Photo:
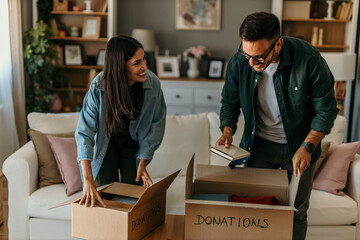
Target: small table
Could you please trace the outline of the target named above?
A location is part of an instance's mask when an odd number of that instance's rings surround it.
[[[166,215],[165,223],[156,228],[153,232],[149,233],[143,240],[184,240],[185,215]]]

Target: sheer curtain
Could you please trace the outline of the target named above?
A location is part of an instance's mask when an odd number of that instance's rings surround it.
[[[9,14],[9,6],[7,0],[2,0],[0,3],[0,30],[1,34],[0,41],[0,106],[0,166],[2,166],[4,160],[17,149],[18,149],[19,145],[17,131],[15,123],[14,105],[13,98],[13,83],[11,58],[10,43]]]

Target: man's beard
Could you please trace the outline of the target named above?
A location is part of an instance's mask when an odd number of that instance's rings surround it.
[[[280,59],[280,51],[279,53],[275,52],[275,48],[274,51],[274,53],[271,59],[263,63],[258,65],[253,65],[255,66],[253,67],[255,71],[259,72],[263,72],[271,63],[276,62]],[[265,64],[265,67],[261,67],[263,68],[259,70],[261,71],[258,71],[254,68],[255,67]]]

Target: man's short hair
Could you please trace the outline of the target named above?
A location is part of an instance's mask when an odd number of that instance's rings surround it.
[[[265,12],[257,12],[251,14],[246,17],[240,27],[239,31],[241,39],[244,39],[248,41],[254,41],[262,39],[272,40],[280,36],[280,26],[279,19],[273,14]]]

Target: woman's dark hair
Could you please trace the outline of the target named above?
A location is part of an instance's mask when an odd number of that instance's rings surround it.
[[[278,38],[280,35],[280,26],[279,19],[273,14],[265,12],[258,12],[250,14],[246,17],[241,25],[239,32],[241,39],[244,39],[248,41],[254,41],[262,39],[272,40]]]
[[[138,49],[144,47],[137,40],[128,36],[119,35],[110,39],[107,44],[105,58],[103,74],[97,85],[103,84],[105,103],[105,115],[106,131],[109,137],[113,134],[117,135],[123,132],[126,125],[124,119],[126,117],[132,120],[136,119],[140,113],[143,103],[143,94],[142,83],[135,83],[133,86],[133,97],[132,95],[130,86],[126,74],[126,62],[131,58],[132,58]]]

